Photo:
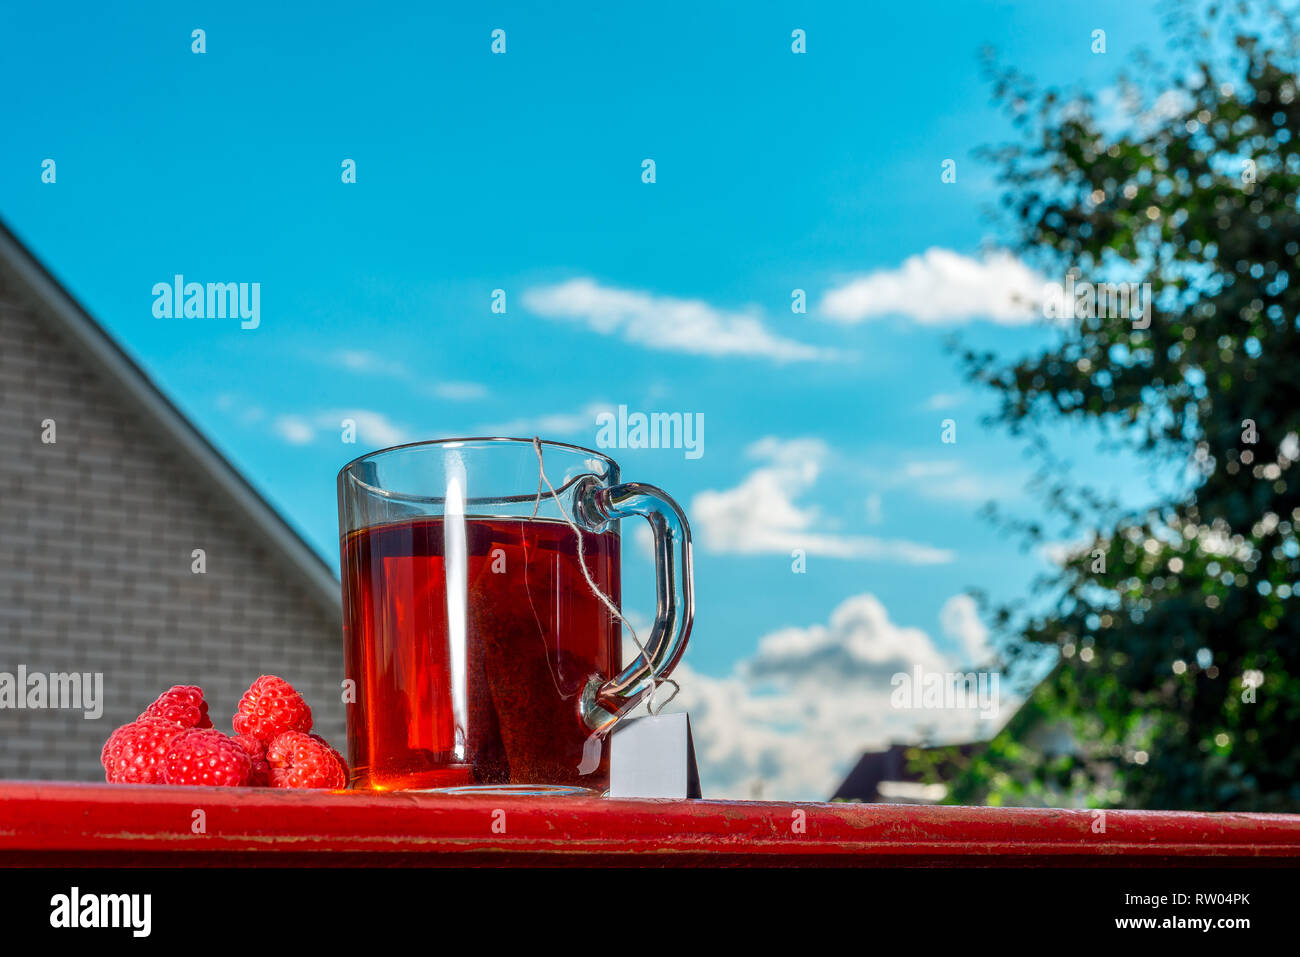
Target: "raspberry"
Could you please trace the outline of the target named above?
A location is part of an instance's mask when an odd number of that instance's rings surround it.
[[[280,677],[265,675],[258,678],[241,698],[232,722],[235,734],[249,734],[266,744],[287,731],[309,732],[312,724],[311,711],[302,696]]]
[[[182,728],[212,728],[213,724],[208,715],[208,708],[202,689],[196,686],[186,686],[178,685],[161,694],[137,719],[160,718],[171,722]]]
[[[246,752],[250,758],[251,768],[247,785],[253,787],[269,787],[269,767],[267,762],[265,745],[252,735],[240,734],[231,739]]]
[[[248,783],[251,771],[251,758],[242,747],[220,730],[194,729],[184,732],[175,739],[163,760],[163,779],[168,785],[242,786]]]
[[[174,739],[187,732],[173,722],[159,718],[142,718],[118,728],[110,735],[101,752],[101,761],[106,773],[106,781],[113,783],[142,784],[163,784],[164,759]]]
[[[308,736],[317,741],[329,750],[341,766],[346,779],[348,772],[347,763],[339,751],[332,746],[321,736],[311,732]]]
[[[281,733],[267,748],[267,759],[270,769],[270,782],[272,788],[317,788],[340,789],[346,787],[347,779],[346,767],[339,755],[319,737],[296,731]]]

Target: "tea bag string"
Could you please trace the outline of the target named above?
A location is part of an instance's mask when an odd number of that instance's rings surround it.
[[[656,715],[677,696],[681,686],[674,680],[657,674],[649,654],[639,639],[633,626],[595,582],[586,564],[583,537],[581,531],[564,506],[556,491],[545,473],[540,438],[536,436],[531,440],[539,463],[539,485],[532,515],[535,519],[541,501],[543,484],[548,489],[562,516],[571,529],[575,532],[579,565],[588,586],[615,618],[626,627],[640,655],[646,662],[651,677],[651,686],[647,701],[647,710],[652,715]],[[661,684],[670,684],[673,690],[668,698],[655,707],[655,698]]]

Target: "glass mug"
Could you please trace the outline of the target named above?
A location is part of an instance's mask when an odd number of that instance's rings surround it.
[[[687,645],[693,617],[691,540],[685,516],[673,500],[654,486],[621,482],[618,464],[603,454],[576,446],[513,437],[433,440],[374,452],[348,463],[338,477],[346,677],[355,681],[355,699],[346,706],[351,787],[375,789],[503,789],[561,793],[604,792],[609,786],[609,747],[604,745],[596,770],[581,774],[585,743],[594,732],[603,736],[673,670]],[[621,623],[589,586],[578,551],[594,584],[618,607],[620,600],[620,517],[647,518],[653,531],[658,607],[650,636],[639,636],[646,653],[621,666]]]

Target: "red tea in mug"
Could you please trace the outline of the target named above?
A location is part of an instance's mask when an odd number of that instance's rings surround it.
[[[353,787],[391,789],[485,785],[567,785],[604,790],[608,785],[608,747],[594,774],[577,773],[588,731],[579,713],[579,698],[592,675],[612,676],[620,665],[620,629],[617,621],[586,583],[577,557],[577,531],[560,521],[539,519],[426,517],[351,531],[342,542],[346,676],[356,682],[356,702],[348,705],[348,745]],[[619,537],[608,532],[582,533],[586,566],[598,588],[619,605]]]

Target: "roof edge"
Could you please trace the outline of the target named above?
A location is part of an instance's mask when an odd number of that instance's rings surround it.
[[[308,543],[171,401],[135,361],[40,262],[0,218],[0,261],[28,291],[99,371],[123,386],[128,398],[146,418],[156,421],[188,460],[241,510],[252,518],[253,533],[260,536],[274,553],[285,557],[308,591],[334,619],[341,619],[340,584],[329,567]]]

